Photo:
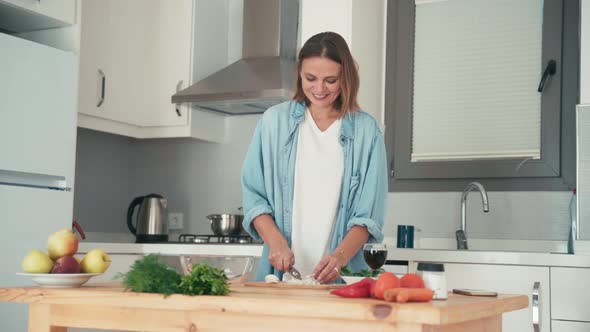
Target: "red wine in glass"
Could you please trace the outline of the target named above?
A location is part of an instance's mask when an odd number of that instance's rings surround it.
[[[363,248],[364,259],[365,261],[371,269],[376,270],[382,267],[386,261],[387,255],[387,247],[383,244],[365,244]]]

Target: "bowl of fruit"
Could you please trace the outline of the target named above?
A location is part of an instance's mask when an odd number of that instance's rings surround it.
[[[47,251],[35,249],[29,251],[22,261],[23,272],[16,273],[19,275],[29,277],[35,283],[44,288],[66,288],[79,287],[95,276],[102,274],[107,270],[111,262],[109,257],[102,249],[94,249],[85,254],[81,260],[75,256],[77,254],[79,241],[77,236],[69,229],[63,229],[49,236],[47,247]]]

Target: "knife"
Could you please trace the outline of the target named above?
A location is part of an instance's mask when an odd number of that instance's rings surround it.
[[[289,270],[288,272],[292,275],[295,279],[302,280],[301,274],[300,273],[297,269],[292,266]]]

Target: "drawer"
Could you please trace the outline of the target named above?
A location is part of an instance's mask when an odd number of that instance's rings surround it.
[[[587,296],[587,290],[590,289],[590,269],[578,268],[551,268],[551,319],[577,321],[583,321],[590,322],[590,297]],[[589,328],[584,331],[590,331]]]
[[[586,332],[590,331],[590,323],[586,322],[564,321],[557,320],[553,320],[551,325],[552,331],[561,332]]]

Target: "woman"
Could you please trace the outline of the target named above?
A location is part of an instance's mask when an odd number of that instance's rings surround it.
[[[357,102],[359,79],[357,68],[346,42],[340,35],[332,32],[324,32],[312,36],[299,51],[295,95],[293,100],[272,107],[265,112],[257,126],[242,169],[243,205],[245,214],[243,224],[245,230],[256,239],[262,239],[265,243],[256,279],[263,280],[265,275],[274,274],[280,278],[295,265],[302,275],[311,275],[322,283],[334,282],[339,276],[340,268],[347,264],[354,272],[366,268],[361,249],[365,242],[381,242],[387,184],[385,148],[381,131],[373,118],[359,109]]]

